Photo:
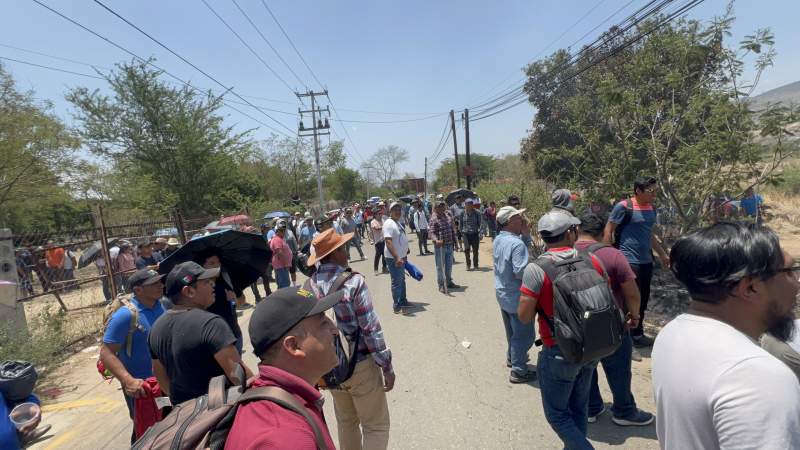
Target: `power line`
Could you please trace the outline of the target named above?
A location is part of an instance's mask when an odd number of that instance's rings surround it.
[[[302,86],[307,87],[305,82],[301,79],[270,42],[256,25],[250,18],[248,14],[240,7],[236,0],[231,0],[236,7],[255,30],[261,38],[272,50],[279,59],[286,67],[292,74]]]
[[[294,92],[293,88],[257,53],[241,36],[231,25],[220,16],[206,0],[201,0],[204,5],[212,12],[214,16],[228,28],[235,36],[262,64],[271,73],[288,89],[293,92]]]
[[[63,61],[85,66],[90,67],[96,70],[99,68],[105,70],[110,71],[114,69],[76,60],[57,56],[37,51],[14,46],[6,44],[0,44],[0,47],[3,47],[20,51],[27,53],[34,54],[51,58]]]
[[[324,89],[323,83],[319,79],[313,71],[291,39],[283,27],[267,4],[265,0],[261,0],[262,4],[273,20],[277,25],[281,31],[284,36],[290,44],[299,58],[302,62],[306,68],[320,87]]]
[[[217,84],[225,90],[235,96],[255,109],[259,109],[257,107],[234,91],[232,87],[228,87],[209,74],[190,62],[190,61],[167,46],[106,5],[99,0],[93,1],[121,20],[178,58]],[[295,132],[287,126],[263,111],[258,110],[264,115],[291,133]]]
[[[641,16],[637,17],[640,12],[650,7],[657,0],[653,0],[623,21],[622,23],[614,27],[615,32],[610,34],[605,33],[586,46],[579,52],[571,57],[566,61],[558,66],[549,70],[546,76],[553,78],[560,73],[564,72],[568,68],[577,64],[581,59],[585,59],[593,51],[610,42],[615,38],[622,35],[629,30],[648,18],[657,14],[667,6],[675,2],[677,0],[663,0],[657,5],[650,9]],[[505,111],[525,102],[527,95],[524,91],[524,84],[496,99],[495,103],[486,107],[478,112],[473,120],[479,120],[496,114],[489,111],[501,112]]]
[[[96,79],[105,81],[106,79],[100,76],[76,72],[64,69],[57,68],[52,66],[43,65],[31,62],[0,56],[0,60],[5,60],[15,62],[17,63],[46,69],[74,75],[79,76]]]
[[[600,60],[594,61],[582,68],[577,72],[562,80],[556,90],[564,83],[573,79],[593,67],[615,56],[623,50],[638,42],[675,18],[686,13],[706,0],[692,0],[670,14],[659,23],[646,32],[642,33],[603,56]],[[520,104],[528,100],[524,98],[504,108],[482,116],[474,120],[481,120],[499,114]]]
[[[145,59],[121,45],[102,35],[82,24],[38,0],[32,0],[32,1],[76,26],[93,35],[101,39],[109,44],[131,56],[142,63],[150,66],[172,78],[196,92],[200,92],[197,88],[193,86],[188,82],[160,67],[148,59]],[[272,126],[264,124],[267,128],[288,137],[290,136]],[[260,112],[273,120],[276,120],[262,111]],[[224,96],[227,90],[220,96],[224,98]],[[249,106],[254,106],[248,102]]]

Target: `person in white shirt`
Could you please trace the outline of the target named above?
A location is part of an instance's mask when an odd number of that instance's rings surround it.
[[[414,207],[414,211],[412,217],[412,222],[418,238],[419,256],[434,254],[428,250],[428,230],[429,226],[426,212],[422,206],[421,201],[415,200],[412,204]]]
[[[404,227],[399,222],[402,212],[402,208],[401,204],[397,202],[393,202],[390,206],[389,211],[389,218],[385,219],[382,228],[385,243],[384,254],[384,258],[390,273],[391,279],[391,289],[393,300],[393,312],[397,314],[401,313],[405,307],[409,306],[406,295],[405,274],[405,263],[407,255],[409,251],[408,241]]]
[[[766,228],[751,229],[737,224],[719,223],[687,235],[675,244],[670,255],[671,269],[679,281],[685,285],[692,299],[689,310],[666,325],[658,335],[652,353],[652,377],[657,407],[657,432],[661,448],[678,450],[743,449],[775,450],[800,448],[800,385],[790,368],[758,346],[758,338],[766,332],[780,341],[790,340],[795,327],[794,310],[800,285],[800,267],[794,264],[792,257],[782,250],[777,235]]]

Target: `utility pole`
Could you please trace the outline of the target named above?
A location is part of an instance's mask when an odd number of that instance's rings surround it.
[[[322,109],[316,107],[315,97],[320,96],[327,96],[328,91],[316,92],[310,90],[304,93],[295,92],[297,98],[307,97],[311,97],[311,110],[305,110],[297,109],[301,117],[298,132],[298,137],[304,137],[313,136],[314,145],[317,183],[319,200],[321,212],[325,211],[320,162],[319,136],[330,135],[329,131],[321,132],[330,128],[329,121],[330,112],[328,107]],[[312,117],[312,128],[305,127],[302,118],[304,113],[311,113]],[[322,116],[323,111],[329,116],[325,118],[323,123]]]
[[[472,168],[470,158],[470,145],[469,122],[469,112],[466,108],[462,117],[464,122],[465,130],[465,150],[466,164],[465,168],[466,188],[471,191],[472,188]]]
[[[450,113],[451,123],[451,127],[453,139],[454,149],[454,156],[455,168],[456,174],[457,188],[461,187],[459,164],[458,157],[456,132],[454,114],[454,110],[451,110]]]
[[[427,199],[427,187],[428,187],[427,183],[428,163],[428,159],[429,158],[425,157],[425,161],[424,180],[424,199],[428,200]]]

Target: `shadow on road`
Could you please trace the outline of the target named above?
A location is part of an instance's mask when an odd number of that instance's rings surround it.
[[[414,317],[417,313],[427,311],[426,307],[430,303],[420,302],[413,302],[409,301],[407,306],[403,307],[403,315]]]
[[[627,439],[635,437],[652,440],[657,440],[655,423],[645,426],[631,426],[623,427],[612,423],[610,411],[598,417],[597,423],[588,425],[588,438],[594,441],[603,442],[612,445],[621,445],[625,443]],[[607,403],[606,407],[610,409],[611,405]]]

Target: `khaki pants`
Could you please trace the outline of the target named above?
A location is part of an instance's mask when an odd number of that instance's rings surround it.
[[[353,375],[337,389],[330,390],[334,401],[334,407],[338,428],[339,446],[340,450],[385,450],[388,446],[390,421],[386,394],[383,389],[383,377],[380,367],[376,365],[372,357],[368,357],[356,365]]]

